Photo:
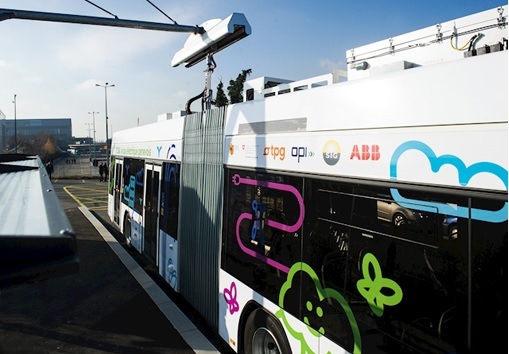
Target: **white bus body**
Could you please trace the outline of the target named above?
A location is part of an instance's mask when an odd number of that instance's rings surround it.
[[[203,179],[192,193],[198,204],[183,196],[186,164],[211,153],[218,143],[205,143],[200,151],[187,144],[187,122],[204,122],[217,112],[208,111],[198,118],[188,115],[113,134],[109,214],[135,249],[146,254],[159,268],[159,274],[197,308],[235,352],[328,353],[393,352],[394,348],[427,352],[474,352],[506,344],[496,336],[507,332],[507,268],[508,108],[507,6],[494,9],[347,51],[348,81],[341,81],[338,74],[295,82],[270,78],[260,78],[246,82],[245,102],[228,106],[219,130],[221,183]],[[191,267],[200,274],[209,256],[213,289],[210,304],[203,304],[191,288],[209,281],[179,270]],[[163,232],[162,214],[167,215],[170,202],[178,206],[178,225]],[[181,215],[186,206],[195,204],[199,234],[186,231],[192,220]],[[220,230],[208,250],[197,244],[209,236],[200,225],[204,222]],[[194,252],[184,253],[182,241],[193,237],[198,246]],[[137,167],[139,178],[133,173],[126,181],[127,163]],[[212,185],[219,184],[213,198],[202,193]],[[143,194],[135,194],[136,182],[143,188]],[[140,205],[132,199],[128,193],[139,196]],[[397,220],[398,209],[406,211]],[[490,258],[502,262],[486,264]],[[286,237],[285,247],[278,238]],[[334,250],[326,251],[332,242]]]

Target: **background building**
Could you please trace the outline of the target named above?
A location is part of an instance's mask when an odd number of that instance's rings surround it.
[[[72,123],[71,118],[67,118],[53,119],[49,118],[47,119],[5,119],[5,139],[9,140],[14,137],[16,130],[17,139],[19,143],[23,139],[27,140],[31,139],[42,133],[46,133],[52,135],[58,142],[59,147],[65,152],[69,143],[72,142]]]

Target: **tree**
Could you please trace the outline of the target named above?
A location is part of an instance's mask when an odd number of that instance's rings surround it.
[[[224,84],[220,81],[217,87],[217,91],[216,95],[215,104],[217,107],[220,107],[228,105],[228,98],[227,98],[223,88],[224,86]]]
[[[230,80],[230,84],[227,88],[228,90],[228,94],[230,98],[230,103],[238,103],[243,101],[243,93],[244,83],[246,80],[247,76],[251,74],[252,70],[250,69],[246,69],[248,70],[242,70],[242,71],[237,77],[235,81],[234,80]]]
[[[39,155],[42,161],[52,160],[58,156],[62,152],[58,146],[58,142],[56,138],[47,132],[42,132],[34,136],[29,138],[21,136],[22,137],[18,137],[18,145],[17,152],[20,153],[35,155]]]

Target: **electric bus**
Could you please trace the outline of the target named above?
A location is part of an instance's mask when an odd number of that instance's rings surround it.
[[[238,353],[477,353],[507,352],[508,155],[507,104],[507,5],[347,51],[348,80],[337,73],[294,82],[263,77],[245,82],[244,102],[191,114],[178,114],[155,123],[114,133],[111,150],[109,196],[109,215],[126,238],[126,243],[158,267],[160,276],[201,314],[210,326]]]

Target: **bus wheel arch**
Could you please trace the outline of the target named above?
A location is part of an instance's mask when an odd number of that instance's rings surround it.
[[[127,247],[130,248],[132,247],[132,234],[131,219],[129,213],[126,212],[124,216],[123,227],[123,234]]]
[[[243,327],[242,337],[242,352],[246,354],[259,354],[271,352],[278,353],[291,354],[290,346],[284,330],[279,320],[272,314],[259,307],[252,307],[243,313]]]

